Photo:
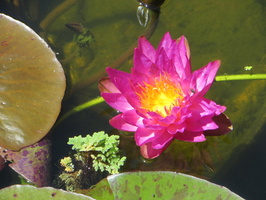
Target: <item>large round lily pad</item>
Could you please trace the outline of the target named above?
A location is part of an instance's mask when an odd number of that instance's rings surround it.
[[[61,101],[63,97],[65,89],[65,78],[63,70],[54,53],[45,42],[32,30],[24,24],[4,14],[0,14],[0,25],[1,29],[0,34],[0,146],[13,150],[18,150],[23,147],[30,145],[38,141],[46,135],[54,123],[60,111],[61,105]]]
[[[236,194],[235,194],[226,188],[195,177],[179,173],[163,171],[157,172],[135,172],[123,173],[115,175],[110,176],[100,182],[89,192],[86,194],[96,199],[103,199],[107,200],[116,199],[134,199],[151,200],[149,199],[158,200],[167,200],[171,199],[180,200],[195,200],[195,199],[199,200],[214,199],[241,200],[242,198]]]

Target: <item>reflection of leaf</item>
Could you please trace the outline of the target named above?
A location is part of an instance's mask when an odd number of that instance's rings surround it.
[[[23,147],[30,145],[38,141],[46,135],[54,123],[59,113],[62,100],[65,88],[65,78],[63,70],[60,64],[57,60],[53,52],[43,40],[32,30],[24,24],[0,13],[0,25],[1,29],[0,34],[0,120],[0,146],[14,150],[18,150]]]
[[[131,172],[129,173],[124,173],[110,176],[98,183],[92,190],[88,192],[88,195],[94,198],[99,199],[111,200],[112,199],[158,199],[162,200],[163,199],[167,200],[170,199],[180,200],[185,199],[195,199],[199,200],[212,199],[221,199],[236,200],[243,199],[226,188],[216,185],[202,179],[196,178],[192,176],[171,172]]]
[[[52,188],[50,187],[46,187],[38,188],[33,186],[25,185],[14,185],[0,190],[0,199],[13,199],[20,200],[31,199],[46,200],[50,199],[57,200],[63,200],[61,199],[68,200],[95,200],[92,198],[84,195],[57,189]]]
[[[49,185],[49,173],[50,151],[50,144],[49,140],[45,139],[41,141],[30,146],[22,148],[19,152],[17,152],[9,150],[4,150],[0,148],[0,155],[7,161],[12,162],[8,165],[15,171],[26,179],[35,184],[38,186],[45,186]]]

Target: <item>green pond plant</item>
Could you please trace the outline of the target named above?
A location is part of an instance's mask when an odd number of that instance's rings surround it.
[[[110,136],[102,131],[100,132],[96,132],[91,135],[88,135],[84,137],[80,136],[76,136],[69,139],[68,145],[73,145],[72,148],[75,151],[71,155],[60,160],[60,165],[64,168],[63,172],[59,176],[59,177],[65,186],[66,190],[75,191],[79,189],[88,188],[92,183],[92,181],[86,181],[89,176],[91,180],[92,177],[97,175],[97,172],[108,172],[105,174],[115,174],[119,173],[120,169],[124,164],[126,157],[120,155],[120,151],[118,147],[119,143],[119,135],[112,135]]]
[[[117,174],[120,168],[124,163],[127,157],[121,157],[119,154],[119,147],[118,149],[119,141],[119,135],[112,135],[110,136],[102,131],[100,132],[96,132],[91,135],[87,135],[86,137],[78,136],[72,137],[74,138],[69,138],[68,144],[73,145],[72,148],[74,150],[78,153],[74,154],[75,159],[82,161],[82,154],[86,151],[92,160],[92,164],[93,168],[97,171],[106,171],[110,174]]]

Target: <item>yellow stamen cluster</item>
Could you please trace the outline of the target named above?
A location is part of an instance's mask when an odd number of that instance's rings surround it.
[[[164,117],[168,116],[171,112],[172,108],[176,106],[180,106],[180,105],[184,98],[184,95],[180,86],[175,84],[169,80],[169,75],[161,75],[160,77],[156,78],[155,78],[153,83],[144,83],[144,85],[140,86],[140,90],[137,94],[140,100],[142,110],[143,109],[145,109],[149,111],[158,113],[159,114]]]

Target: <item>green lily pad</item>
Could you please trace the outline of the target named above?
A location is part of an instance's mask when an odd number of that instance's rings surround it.
[[[46,135],[54,123],[60,111],[61,105],[61,101],[63,97],[65,89],[65,77],[64,72],[54,53],[49,47],[44,40],[37,35],[34,31],[24,24],[4,14],[0,14],[0,25],[1,29],[0,34],[0,120],[0,146],[13,150],[18,150],[24,147],[32,144],[38,141]]]
[[[30,199],[47,200],[51,199],[56,200],[63,200],[61,199],[68,200],[95,200],[92,198],[84,195],[71,192],[68,192],[60,189],[56,189],[51,187],[47,187],[39,188],[33,186],[27,185],[14,185],[0,190],[0,199],[10,200],[12,199],[21,200]]]
[[[226,188],[192,176],[173,172],[161,171],[159,172],[132,172],[119,174],[110,176],[100,182],[91,190],[86,194],[96,199],[103,199],[107,200],[116,199],[138,199],[147,200],[151,199],[166,200],[172,199],[179,200],[187,200],[191,199],[196,200],[217,199],[238,200],[243,199]]]

